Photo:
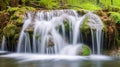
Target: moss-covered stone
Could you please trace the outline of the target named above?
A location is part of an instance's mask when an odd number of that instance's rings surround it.
[[[87,56],[91,54],[91,50],[90,49],[87,45],[83,45],[82,48],[83,48],[83,52],[80,54],[83,56]]]
[[[3,31],[5,36],[9,37],[13,37],[15,34],[17,27],[17,26],[13,24],[9,24],[5,27],[4,27]]]
[[[91,49],[86,45],[82,44],[78,49],[77,47],[77,55],[86,56],[90,55],[91,53]]]
[[[81,29],[82,32],[87,32],[85,31],[90,29],[91,28],[87,25],[89,17],[86,17],[83,22]]]
[[[79,15],[83,15],[89,12],[90,11],[86,10],[80,9],[81,10],[77,10],[77,12]]]

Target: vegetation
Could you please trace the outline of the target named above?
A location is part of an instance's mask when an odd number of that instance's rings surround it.
[[[83,56],[87,56],[91,54],[91,51],[89,47],[85,45],[82,46],[83,50],[83,51],[81,55]]]
[[[111,13],[110,17],[114,19],[115,23],[120,23],[120,13],[116,12],[109,12]]]
[[[27,6],[30,6],[38,8],[52,9],[56,9],[61,8],[59,9],[64,8],[81,9],[85,9],[92,10],[97,10],[103,8],[112,7],[110,6],[115,6],[119,7],[120,5],[119,0],[0,0],[0,4],[1,2],[0,6],[0,10],[3,10],[8,8],[9,7]]]
[[[6,47],[10,47],[9,48],[10,51],[14,51],[15,49],[15,45],[17,44],[17,40],[18,40],[21,28],[23,24],[22,20],[23,22],[23,17],[28,10],[32,11],[36,10],[32,7],[25,6],[23,7],[10,7],[6,10],[0,11],[0,43],[2,39],[3,34],[4,35],[5,35],[7,43],[8,46]],[[13,50],[10,49],[11,48],[13,48]],[[10,46],[11,45],[13,46]]]

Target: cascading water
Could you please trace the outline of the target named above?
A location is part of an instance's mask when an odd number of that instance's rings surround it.
[[[90,26],[92,38],[93,54],[95,54],[94,50],[95,52],[95,44],[97,47],[97,54],[101,54],[101,45],[103,44],[101,40],[102,40],[103,34],[102,35],[103,31],[102,33],[103,25],[101,19],[96,15],[92,13],[89,12],[86,16],[88,16],[89,17],[88,22],[89,27]],[[95,36],[94,37],[94,35],[95,35]]]
[[[100,54],[101,36],[102,36],[101,34],[103,26],[101,21],[99,17],[96,15],[92,13],[88,13],[83,16],[78,15],[78,13],[76,11],[72,10],[55,10],[51,11],[46,11],[48,12],[43,11],[34,13],[28,12],[27,15],[28,15],[27,19],[24,20],[24,23],[20,36],[17,49],[17,52],[21,52],[25,53],[27,52],[32,53],[49,54],[58,54],[61,50],[63,48],[69,44],[73,45],[80,43],[82,38],[80,35],[80,29],[86,17],[90,17],[89,18],[88,26],[90,26],[92,35],[92,39],[93,51],[94,54],[95,46],[96,44],[97,48],[97,54]],[[32,25],[33,23],[33,35],[34,36],[30,37],[29,32],[25,32],[25,28],[26,29]],[[66,33],[67,27],[66,29],[65,21],[68,25],[69,30]],[[31,39],[29,38],[32,38],[32,41],[30,41]],[[96,32],[94,32],[94,31],[95,28]],[[94,37],[94,33],[95,33],[95,35]]]
[[[25,52],[30,51],[29,46],[30,48],[30,43],[29,34],[24,32],[25,30],[29,25],[32,21],[32,16],[31,18],[32,14],[30,13],[28,13],[27,16],[28,17],[23,20],[24,24],[22,30],[20,34],[18,45],[17,50],[17,52],[21,52],[19,51]]]
[[[45,54],[55,54],[59,53],[62,48],[64,47],[66,42],[64,41],[66,40],[65,37],[66,36],[65,31],[64,21],[67,20],[72,23],[68,24],[72,26],[69,27],[72,27],[73,26],[73,22],[76,22],[75,18],[76,20],[77,18],[77,13],[75,11],[71,10],[55,10],[57,11],[45,12],[40,12],[36,13],[36,15],[34,21],[34,25],[33,38],[33,42],[32,47],[34,48],[29,49],[28,52],[38,53]],[[29,47],[26,47],[26,43],[25,45],[21,43],[27,42],[25,41],[21,41],[23,40],[23,36],[21,37],[20,37],[18,49],[17,51],[20,52],[22,52],[22,50],[26,50],[24,51],[25,53],[27,48]],[[62,29],[62,33],[60,35],[59,29],[60,25]],[[26,29],[24,28],[23,27],[22,34],[23,35],[25,35],[24,30]],[[30,40],[31,39],[25,38],[26,39]],[[21,46],[24,46],[22,49]],[[72,36],[71,34],[70,37]],[[26,23],[26,19],[25,22]],[[30,20],[29,22],[31,22]],[[28,25],[24,25],[26,26]],[[27,37],[26,35],[25,37]]]
[[[2,39],[1,50],[4,51],[5,51],[6,43],[6,39],[4,35]]]

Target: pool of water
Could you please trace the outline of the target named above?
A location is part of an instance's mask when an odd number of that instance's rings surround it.
[[[31,54],[23,54],[11,53],[13,54],[8,54],[0,55],[0,67],[120,67],[120,59],[118,58],[111,57],[107,56],[99,55],[83,56],[74,56],[58,55],[47,55]]]

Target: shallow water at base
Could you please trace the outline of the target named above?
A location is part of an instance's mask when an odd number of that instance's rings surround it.
[[[60,56],[56,55],[57,56],[53,55],[54,56],[50,55],[52,56],[48,55],[44,55],[32,54],[9,54],[7,55],[0,55],[0,67],[120,67],[120,62],[119,58],[115,58],[106,56],[100,56],[96,55],[86,56],[72,56],[58,55]]]

